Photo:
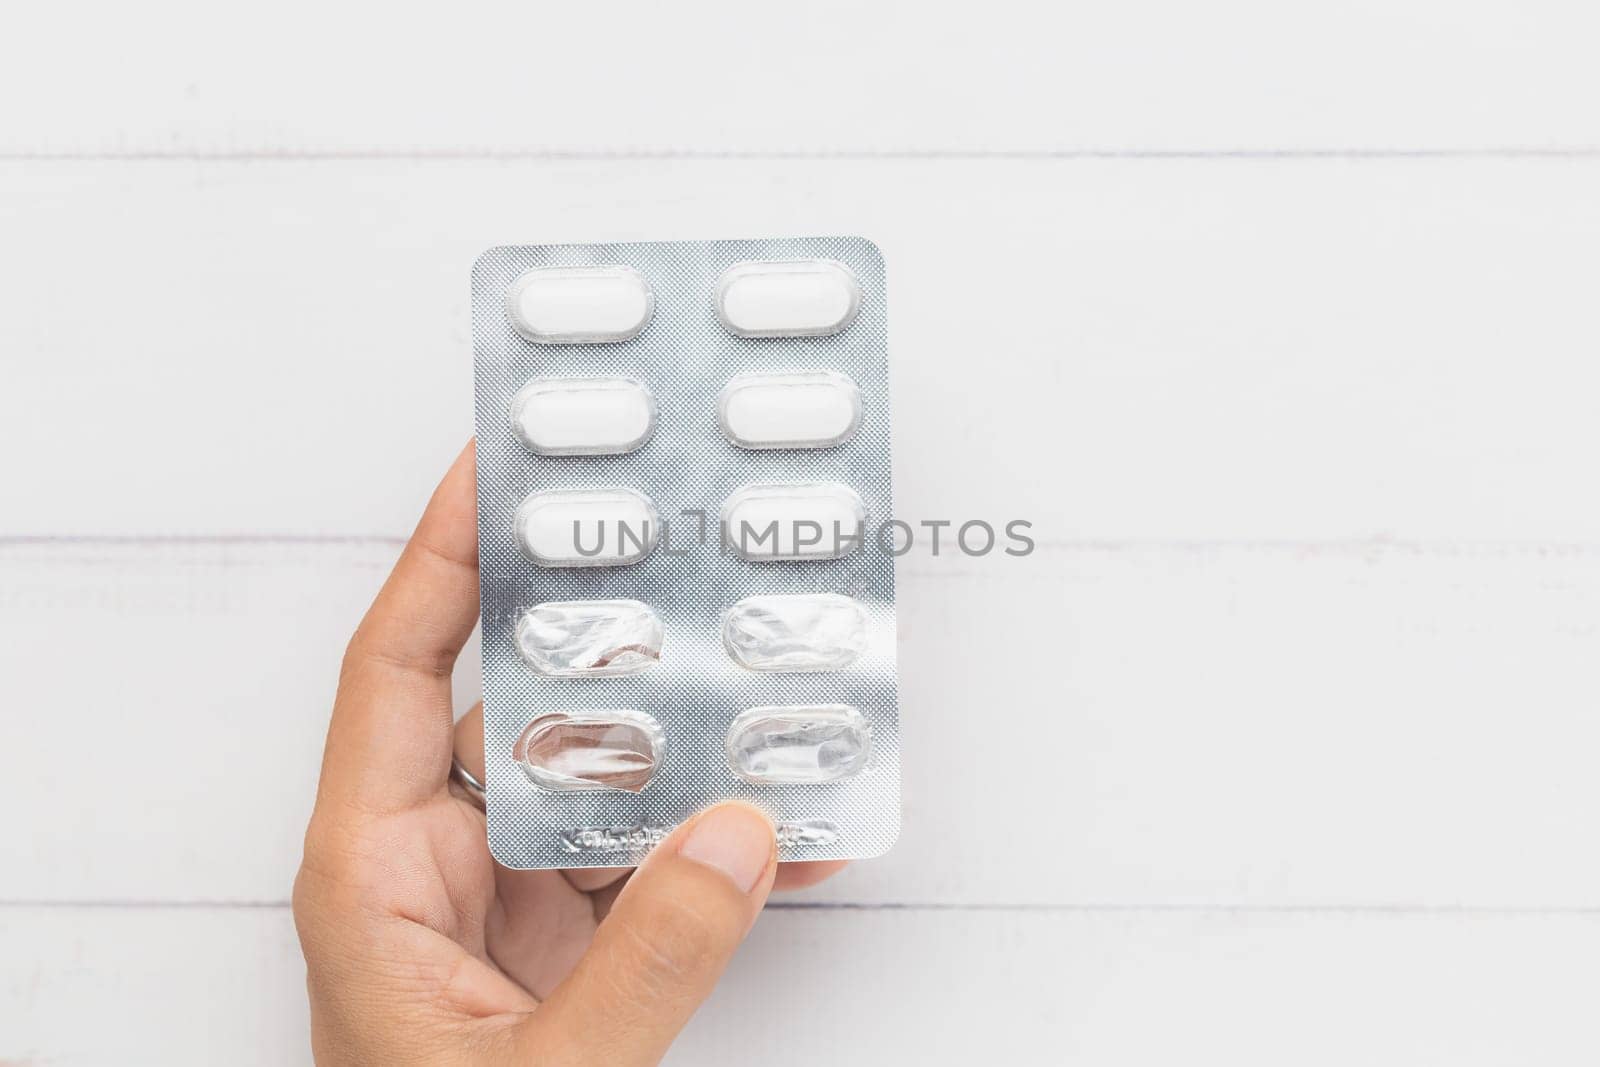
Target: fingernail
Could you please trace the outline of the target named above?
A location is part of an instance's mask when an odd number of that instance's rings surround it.
[[[743,893],[749,893],[764,872],[772,855],[775,834],[771,822],[755,808],[742,804],[722,804],[709,810],[695,822],[679,850],[680,856],[722,872]]]

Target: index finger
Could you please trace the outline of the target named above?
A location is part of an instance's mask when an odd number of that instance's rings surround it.
[[[451,749],[451,668],[478,615],[475,447],[470,441],[438,486],[395,567],[353,636],[346,654],[326,745],[319,799],[334,799],[374,811],[391,811],[425,801],[446,785]]]

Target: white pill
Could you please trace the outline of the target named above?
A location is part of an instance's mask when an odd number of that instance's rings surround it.
[[[839,558],[859,551],[864,533],[865,505],[853,489],[839,483],[754,483],[740,488],[723,503],[721,519],[727,544],[738,554],[752,560],[810,560]]]
[[[542,343],[594,343],[624,341],[637,335],[649,323],[655,300],[646,279],[631,266],[611,266],[538,268],[525,272],[512,284],[507,297],[509,314],[518,331],[530,340]]]
[[[655,409],[652,395],[642,383],[624,378],[536,378],[529,382],[512,400],[511,417],[516,434],[535,452],[547,455],[595,455],[627,453],[639,448],[649,436],[655,423]]]
[[[522,550],[540,567],[583,567],[627,565],[644,558],[654,546],[658,532],[657,511],[650,500],[634,490],[619,488],[587,490],[544,490],[527,497],[516,514],[515,528]]]
[[[747,449],[824,448],[840,445],[854,433],[860,422],[862,410],[860,390],[848,376],[830,371],[740,375],[730,380],[719,394],[719,422],[725,434],[734,444]]]
[[[719,318],[730,332],[741,337],[800,337],[832,335],[844,329],[858,314],[862,298],[860,283],[847,266],[833,259],[746,261],[734,264],[720,276],[715,294]]]

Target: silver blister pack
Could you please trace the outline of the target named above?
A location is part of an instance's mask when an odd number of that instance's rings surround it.
[[[892,514],[886,279],[879,249],[864,238],[822,238],[496,247],[479,257],[472,274],[487,805],[490,849],[509,868],[633,865],[674,826],[718,799],[746,798],[773,816],[783,860],[861,859],[887,851],[899,830],[899,745]]]

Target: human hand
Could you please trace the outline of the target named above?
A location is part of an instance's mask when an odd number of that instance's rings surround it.
[[[350,643],[341,670],[317,796],[294,893],[294,913],[307,965],[313,1052],[319,1064],[486,1063],[655,1064],[715,983],[774,888],[796,888],[822,880],[843,863],[777,864],[773,826],[758,809],[734,802],[713,807],[672,832],[639,868],[519,871],[499,867],[489,855],[483,811],[449,777],[452,752],[482,781],[481,707],[453,726],[449,675],[478,612],[474,450],[469,444],[442,481],[399,561]]]

